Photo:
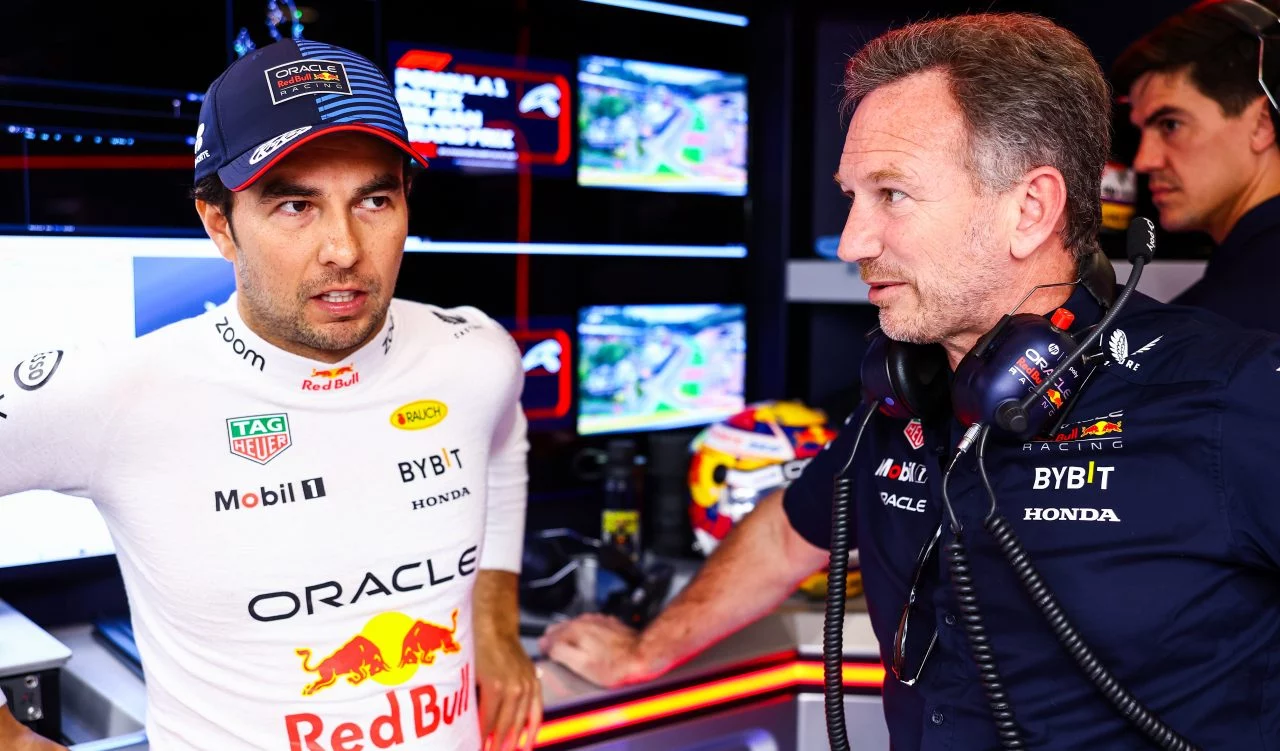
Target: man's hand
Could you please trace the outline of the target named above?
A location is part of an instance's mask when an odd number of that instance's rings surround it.
[[[481,733],[485,741],[484,751],[507,751],[511,749],[532,749],[542,716],[541,686],[532,662],[519,643],[518,638],[477,640],[476,673],[480,694]]]
[[[640,634],[614,617],[590,613],[571,620],[550,625],[538,643],[542,653],[586,679],[606,688],[612,688],[642,681],[651,677],[639,653]]]
[[[484,751],[505,751],[517,749],[532,749],[542,718],[541,684],[531,659],[520,644],[517,598],[518,580],[513,572],[480,569],[474,591],[475,613],[474,617],[476,665],[476,680],[480,691],[479,706]]]
[[[69,751],[64,746],[46,739],[18,723],[6,706],[0,706],[0,749],[7,751]]]

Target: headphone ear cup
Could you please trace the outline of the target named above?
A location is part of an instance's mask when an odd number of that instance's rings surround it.
[[[948,364],[945,352],[940,346],[911,344],[893,340],[877,331],[870,343],[861,367],[861,375],[863,396],[866,401],[879,400],[879,411],[889,417],[901,419],[919,418],[932,421],[947,416],[951,408]]]
[[[887,366],[890,380],[899,396],[899,400],[913,416],[928,422],[936,421],[947,416],[951,409],[948,359],[942,346],[913,344],[894,341],[890,342],[887,352]]]
[[[1025,439],[1037,434],[1049,425],[1083,382],[1083,369],[1077,365],[1056,373],[1056,365],[1077,345],[1070,335],[1053,327],[1044,317],[1032,314],[1019,314],[1012,317],[998,338],[983,352],[970,352],[957,367],[952,387],[952,397],[956,418],[967,427],[980,422],[993,426],[997,434]],[[1008,410],[1041,384],[1044,379],[1053,379],[1053,385],[1038,402],[1032,403],[1024,417],[1026,424],[1018,428],[1004,425]]]

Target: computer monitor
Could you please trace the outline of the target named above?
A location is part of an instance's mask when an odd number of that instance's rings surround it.
[[[747,192],[747,95],[745,75],[673,65],[596,56],[579,58],[579,153],[578,180],[580,185],[658,191],[715,193],[742,196]]]
[[[707,424],[736,413],[745,407],[745,309],[743,305],[714,304],[670,304],[666,305],[598,306],[580,309],[578,327],[578,432],[583,435],[658,430]]]
[[[88,341],[123,342],[226,301],[235,287],[233,270],[209,240],[147,237],[93,237],[61,235],[0,236],[0,319],[7,322],[0,337],[0,355],[14,358],[9,368],[26,355]],[[30,491],[0,498],[0,569],[112,554],[115,550],[105,524],[92,501],[47,491]]]

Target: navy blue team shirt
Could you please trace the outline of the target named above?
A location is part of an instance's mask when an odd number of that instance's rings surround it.
[[[1203,277],[1172,301],[1177,304],[1203,307],[1247,327],[1280,332],[1280,267],[1280,195],[1257,205],[1240,218],[1219,247],[1212,252]]]
[[[1000,507],[1072,622],[1114,676],[1165,723],[1201,749],[1280,749],[1280,337],[1242,328],[1204,310],[1162,304],[1136,293],[1104,334],[1105,359],[1056,433],[1027,442],[987,442],[986,464]],[[1030,749],[1154,749],[1095,689],[1057,640],[981,522],[990,506],[970,451],[954,471],[947,489],[964,530],[981,610],[1018,724]],[[850,471],[855,489],[850,538],[859,550],[867,607],[885,666],[891,665],[893,640],[921,550],[944,518],[941,485],[946,462],[964,431],[960,423],[929,425],[874,415]],[[923,603],[912,616],[907,663],[918,663],[935,626],[939,639],[915,687],[907,687],[887,671],[883,707],[895,751],[991,751],[1000,745],[954,598],[943,554],[922,574]],[[795,531],[817,547],[829,548],[832,477],[848,460],[858,424],[855,418],[784,493],[784,508]],[[1099,306],[1079,287],[1066,304],[1076,315],[1075,332],[1100,320]],[[947,528],[939,544],[953,539]]]

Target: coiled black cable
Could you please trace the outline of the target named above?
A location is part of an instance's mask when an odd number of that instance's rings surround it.
[[[963,542],[963,529],[952,509],[947,488],[951,474],[963,452],[957,452],[944,475],[942,486],[943,502],[952,523],[953,540],[947,543],[945,547],[951,580],[962,622],[992,714],[1002,749],[1013,750],[1026,748],[1014,715],[1011,703],[1001,680],[992,645],[983,623],[968,557]],[[983,439],[987,430],[983,427]]]
[[[829,551],[828,575],[823,637],[824,691],[825,712],[830,748],[834,751],[848,751],[849,747],[844,710],[843,675],[843,630],[847,588],[847,574],[850,543],[848,534],[850,509],[852,504],[852,481],[845,476],[852,464],[867,425],[879,406],[879,401],[872,401],[868,405],[859,425],[848,461],[835,478],[832,508],[832,535]]]
[[[1048,622],[1056,637],[1102,695],[1119,711],[1121,715],[1162,748],[1174,751],[1200,751],[1196,747],[1172,730],[1128,692],[1099,660],[1071,623],[1047,585],[1036,570],[1011,525],[997,510],[995,495],[985,469],[984,456],[986,433],[985,428],[978,442],[978,466],[981,478],[992,506],[983,525],[996,540],[1018,578]]]

